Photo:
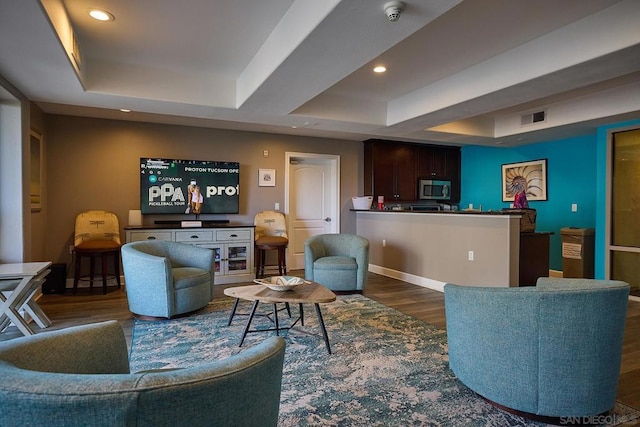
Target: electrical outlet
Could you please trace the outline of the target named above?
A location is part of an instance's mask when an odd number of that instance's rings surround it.
[[[275,210],[278,211],[280,210],[280,203],[276,202],[274,206]]]
[[[383,239],[382,242],[382,246],[385,247],[386,247],[386,239]]]
[[[74,250],[74,246],[73,245],[69,245],[69,254],[72,255]]]
[[[474,259],[474,251],[468,251],[468,259],[469,261],[473,261]]]
[[[578,210],[578,205],[575,203],[571,205],[571,211],[573,212],[577,212]]]

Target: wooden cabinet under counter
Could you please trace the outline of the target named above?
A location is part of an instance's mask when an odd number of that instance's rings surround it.
[[[539,277],[549,277],[550,236],[554,233],[548,232],[524,232],[520,234],[519,276],[519,286],[535,286],[536,282]]]

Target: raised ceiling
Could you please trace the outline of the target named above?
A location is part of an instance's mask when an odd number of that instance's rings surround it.
[[[0,2],[0,75],[49,113],[359,140],[378,138],[413,141],[511,146],[592,132],[596,125],[640,116],[640,1],[634,0],[405,0],[406,8],[397,22],[390,22],[384,13],[385,0],[186,0],[23,0]],[[97,22],[87,15],[88,6],[104,9],[116,18],[112,22]],[[544,110],[545,121],[522,125],[522,115]],[[383,75],[373,74],[372,67],[382,63],[389,69]]]

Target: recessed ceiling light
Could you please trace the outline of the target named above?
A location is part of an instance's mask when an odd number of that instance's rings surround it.
[[[121,108],[120,111],[124,113],[128,113],[132,111],[129,109]]]
[[[88,12],[91,17],[97,20],[102,21],[111,21],[115,20],[115,17],[110,13],[106,11],[97,9],[90,9]]]
[[[385,66],[380,65],[373,68],[373,71],[376,73],[383,73],[387,70]]]

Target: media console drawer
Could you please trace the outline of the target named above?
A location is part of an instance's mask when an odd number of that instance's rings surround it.
[[[213,241],[213,232],[209,230],[190,230],[188,231],[176,231],[175,242],[209,242]]]
[[[251,241],[251,231],[247,230],[217,230],[216,233],[216,241],[240,241],[238,240]]]
[[[126,241],[132,241],[155,240],[160,240],[171,241],[173,240],[171,232],[157,231],[130,231],[130,236]]]

